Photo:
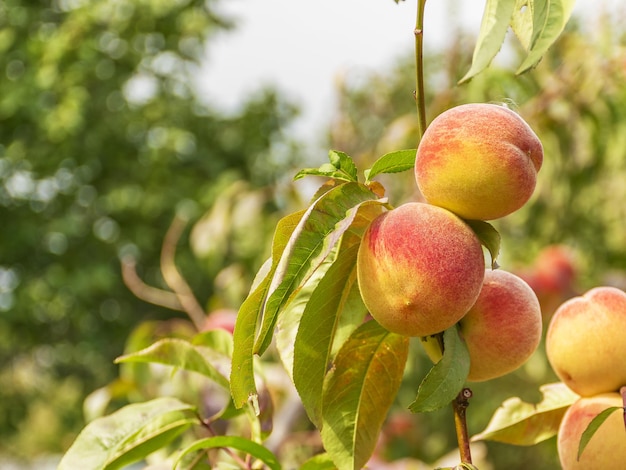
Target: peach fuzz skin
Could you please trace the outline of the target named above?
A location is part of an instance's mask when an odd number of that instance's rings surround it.
[[[591,396],[607,392],[615,392],[626,384],[626,293],[614,287],[595,287],[580,297],[572,298],[561,305],[555,313],[549,325],[546,337],[546,353],[551,366],[560,379],[573,391],[582,396]]]
[[[577,457],[580,439],[583,432],[594,417],[609,407],[622,407],[623,403],[621,395],[617,393],[609,393],[578,399],[566,412],[561,422],[557,438],[557,446],[559,457],[563,470],[602,470],[622,468],[626,459],[626,431],[624,425],[623,413],[619,410],[614,411],[598,429],[586,446],[578,461]]]
[[[377,217],[366,230],[358,252],[357,265],[358,282],[362,298],[372,317],[389,331],[408,336],[422,336],[435,334],[452,326],[463,316],[476,300],[482,284],[485,266],[482,247],[477,237],[465,222],[447,210],[423,203],[413,202],[400,206]]]
[[[426,130],[418,147],[415,168],[416,181],[421,192],[427,202],[447,209],[466,219],[489,220],[501,218],[519,209],[529,200],[536,186],[537,174],[543,164],[543,147],[535,133],[519,115],[505,107],[493,104],[475,103],[454,107],[437,116]]]
[[[540,342],[542,334],[542,319],[540,305],[536,295],[526,282],[514,274],[499,269],[486,271],[483,286],[476,302],[459,323],[461,335],[465,341],[470,355],[470,369],[468,380],[476,382],[488,380],[505,375],[520,367],[536,350]]]

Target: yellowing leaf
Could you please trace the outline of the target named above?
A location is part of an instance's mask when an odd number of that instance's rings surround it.
[[[543,399],[537,404],[523,402],[520,398],[515,397],[507,400],[497,409],[485,430],[472,437],[472,441],[483,440],[491,440],[516,445],[534,445],[555,435],[558,431],[558,427],[565,412],[570,405],[580,397],[562,383],[545,384],[539,389],[543,394]]]
[[[527,56],[515,73],[520,74],[535,66],[553,43],[555,42],[562,32],[570,17],[574,6],[574,0],[534,0],[532,10],[532,34]],[[527,33],[521,33],[522,36]],[[519,29],[523,28],[518,26]]]
[[[488,67],[491,62],[500,49],[504,41],[513,13],[516,4],[516,0],[487,0],[481,23],[479,34],[475,48],[470,69],[460,81],[460,83],[465,82]]]
[[[401,382],[408,354],[409,338],[388,332],[373,320],[361,325],[350,337],[337,354],[334,365],[325,382],[322,410],[323,415],[322,440],[325,448],[337,467],[346,470],[353,470],[362,468],[370,458],[378,441],[378,435],[390,407],[394,400]]]

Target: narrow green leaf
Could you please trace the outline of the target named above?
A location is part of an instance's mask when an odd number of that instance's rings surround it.
[[[473,55],[471,68],[460,81],[459,83],[465,82],[487,68],[500,49],[504,41],[516,4],[516,0],[487,0],[481,23],[480,29]]]
[[[369,459],[376,445],[379,432],[389,409],[394,400],[401,382],[408,354],[409,339],[387,331],[374,321],[368,321],[358,328],[340,350],[329,373],[324,387],[323,406],[323,426],[321,432],[324,447],[338,468],[349,470],[362,468]]]
[[[116,363],[133,362],[159,363],[202,374],[228,390],[229,384],[227,378],[229,370],[218,371],[216,364],[218,363],[217,354],[210,349],[199,346],[195,346],[186,340],[175,338],[166,338],[158,341],[149,347],[137,352],[118,357],[115,361]]]
[[[574,0],[535,0],[533,10],[533,32],[530,47],[527,56],[517,70],[516,73],[521,74],[535,66],[547,51],[558,38],[564,29],[571,16],[574,6]]]
[[[166,397],[142,403],[129,405],[108,416],[91,421],[80,433],[59,464],[58,470],[115,470],[142,459],[156,450],[166,445],[194,424],[199,424],[193,407],[174,398]]]
[[[414,167],[416,155],[416,149],[408,149],[406,150],[401,150],[388,153],[376,160],[372,167],[364,172],[366,178],[366,182],[368,182],[377,175],[385,173],[394,173],[406,171],[411,169]]]
[[[449,405],[462,389],[469,373],[470,362],[467,348],[459,333],[456,325],[444,331],[444,352],[442,358],[432,368],[420,384],[416,400],[408,407],[413,413],[434,411]]]
[[[624,411],[624,407],[614,406],[606,409],[601,412],[593,418],[584,431],[581,436],[577,456],[577,460],[579,460],[584,450],[591,439],[595,433],[611,414],[617,410]]]
[[[310,302],[311,296],[332,266],[336,255],[333,252],[305,283],[302,287],[298,289],[281,310],[277,318],[275,330],[275,346],[285,370],[293,382],[293,375],[294,353],[295,341],[303,313]]]
[[[346,175],[348,181],[357,182],[358,180],[358,171],[356,166],[352,158],[345,153],[340,151],[334,150],[329,150],[329,159],[332,164]]]
[[[533,24],[535,1],[533,0],[516,0],[516,3],[511,21],[511,26],[522,46],[526,51],[530,50],[533,32]]]
[[[486,247],[490,254],[492,262],[492,269],[498,268],[497,259],[499,255],[501,241],[501,237],[498,231],[489,223],[481,220],[464,220],[472,229],[480,241],[482,245]]]
[[[344,183],[327,191],[309,207],[293,232],[283,252],[272,279],[263,312],[262,327],[255,344],[254,352],[261,355],[269,346],[280,309],[287,303],[331,253],[344,232],[349,228],[352,218],[356,215],[359,205],[367,201],[375,201],[379,204],[386,203],[385,199],[380,199],[363,184],[355,183]]]
[[[528,51],[532,50],[547,24],[548,24],[550,14],[550,10],[553,6],[555,2],[559,2],[562,0],[529,0],[532,5],[532,12],[533,26]]]
[[[329,153],[329,157],[330,163],[326,163],[317,168],[309,168],[301,170],[294,176],[294,180],[300,179],[307,175],[322,176],[349,182],[357,182],[358,180],[357,168],[352,158],[343,152],[332,150]]]
[[[270,282],[269,276],[263,281],[251,295],[246,298],[239,310],[233,334],[233,352],[230,379],[231,396],[237,408],[241,408],[248,402],[252,403],[254,408],[258,410],[258,395],[254,375],[254,337],[256,330],[257,322]]]
[[[378,201],[364,201],[348,211],[346,217],[339,222],[329,237],[334,238],[340,234],[340,241],[337,248],[296,293],[281,310],[277,320],[276,335],[276,348],[289,375],[293,380],[294,354],[297,342],[309,328],[307,318],[312,314],[314,329],[325,316],[331,316],[335,320],[328,326],[333,329],[326,338],[329,343],[317,343],[318,351],[325,346],[330,350],[333,343],[333,335],[336,329],[341,330],[344,335],[349,334],[363,319],[365,312],[354,278],[347,287],[353,291],[348,300],[344,297],[341,311],[332,311],[327,302],[328,286],[332,285],[331,289],[344,290],[346,286],[345,280],[340,277],[343,272],[333,265],[340,263],[345,267],[347,262],[350,269],[356,266],[356,251],[349,253],[350,258],[346,261],[344,251],[355,244],[359,244],[363,232],[373,219],[382,212],[382,203]],[[321,386],[328,363],[328,359],[324,364],[320,365],[322,374],[319,378],[318,400],[321,400]],[[301,327],[301,320],[306,311],[305,325]],[[340,312],[347,313],[340,316]],[[354,325],[350,328],[350,322]]]
[[[199,440],[182,450],[173,468],[177,468],[182,458],[191,452],[195,452],[200,450],[216,448],[226,448],[233,449],[244,452],[264,463],[270,470],[281,470],[281,466],[276,457],[272,452],[260,444],[245,438],[237,436],[217,436]]]
[[[271,264],[269,268],[261,268],[268,273],[261,279],[256,279],[251,293],[243,303],[239,310],[233,334],[233,350],[230,380],[231,394],[236,408],[242,408],[247,402],[251,402],[254,408],[258,410],[258,395],[255,382],[253,361],[254,351],[254,340],[258,324],[276,266],[293,231],[297,226],[304,212],[296,212],[285,217],[279,221],[273,238]]]
[[[302,315],[294,344],[293,380],[311,421],[320,429],[322,422],[321,416],[323,383],[329,364],[334,335],[341,314],[355,288],[358,295],[358,287],[356,283],[355,268],[358,245],[353,245],[349,248],[342,251],[312,294]],[[360,310],[364,316],[366,312],[364,307]]]
[[[540,387],[543,397],[539,403],[527,403],[516,397],[508,399],[497,409],[486,428],[480,433],[472,437],[472,441],[488,440],[517,445],[529,446],[543,441],[557,434],[559,425],[565,412],[579,397],[566,386],[560,383],[547,384]]]

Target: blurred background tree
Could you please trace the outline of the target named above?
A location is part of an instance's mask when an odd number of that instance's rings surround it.
[[[252,271],[257,268],[266,251],[264,231],[271,233],[275,210],[281,169],[293,162],[299,152],[282,132],[298,110],[267,88],[244,98],[240,113],[228,115],[221,114],[196,96],[193,83],[210,40],[233,25],[215,12],[215,1],[197,0],[165,1],[158,0],[85,2],[65,0],[37,3],[8,0],[0,3],[0,218],[4,226],[0,234],[0,452],[25,456],[64,451],[83,424],[81,403],[86,394],[114,377],[113,358],[119,355],[132,328],[143,320],[176,317],[176,313],[137,299],[121,281],[120,258],[130,255],[136,260],[140,277],[151,286],[164,287],[159,268],[160,243],[177,211],[195,217],[211,207],[218,195],[241,180],[231,197],[253,201],[251,222],[259,222],[254,237],[247,236],[249,248],[222,244],[216,260],[199,263],[189,249],[181,250],[177,262],[202,302],[228,303],[229,299],[214,299],[214,280],[222,269],[237,261],[239,284],[248,287]]]

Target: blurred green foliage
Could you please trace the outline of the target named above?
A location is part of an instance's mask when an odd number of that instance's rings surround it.
[[[261,192],[260,203],[252,207],[262,221],[253,249],[240,253],[223,246],[218,262],[198,263],[187,245],[176,261],[203,303],[214,297],[214,278],[235,259],[245,267],[236,273],[245,284],[265,253],[263,223],[271,229],[272,217],[262,220],[263,214],[276,213],[275,189],[280,172],[298,153],[281,132],[298,111],[271,90],[259,90],[242,99],[241,111],[228,116],[200,100],[194,89],[208,40],[232,27],[231,21],[219,16],[212,0],[71,1],[29,2],[10,0],[0,2],[0,219],[3,223],[0,235],[0,451],[23,455],[64,451],[82,424],[81,402],[85,394],[114,377],[113,358],[120,354],[132,327],[147,319],[161,319],[180,314],[138,300],[121,281],[120,257],[130,255],[136,258],[140,277],[151,286],[164,287],[158,265],[162,239],[177,210],[197,218],[212,205],[217,196],[239,180],[247,181],[239,196]],[[283,152],[275,151],[280,140]]]

